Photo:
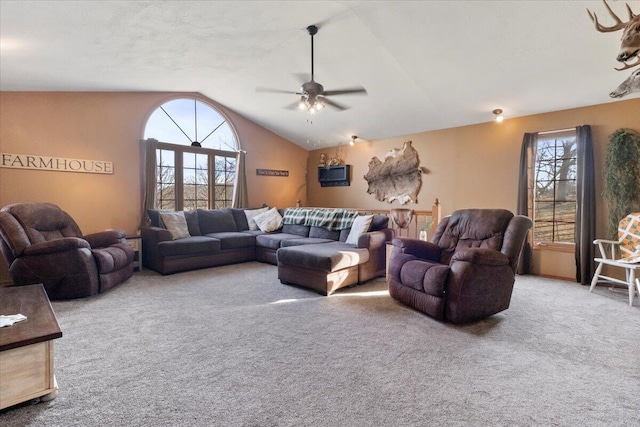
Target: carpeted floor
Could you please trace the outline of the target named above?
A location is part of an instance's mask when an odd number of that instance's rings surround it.
[[[145,270],[111,292],[86,300],[52,303],[64,335],[55,342],[56,373],[61,393],[55,401],[14,407],[0,413],[0,426],[467,426],[640,426],[640,306],[628,306],[626,294],[599,287],[594,295],[578,284],[519,275],[509,310],[478,323],[460,326],[437,322],[394,301],[388,295],[384,278],[341,291],[328,298],[299,288],[279,284],[276,267],[255,262],[165,276]]]

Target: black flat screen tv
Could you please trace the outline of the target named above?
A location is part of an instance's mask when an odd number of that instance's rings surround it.
[[[318,167],[318,180],[322,187],[335,186],[350,186],[350,165],[335,165],[328,167]]]

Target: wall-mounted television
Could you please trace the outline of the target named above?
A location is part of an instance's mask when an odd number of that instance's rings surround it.
[[[318,167],[318,180],[322,187],[345,186],[350,186],[350,165],[335,165],[328,167]]]

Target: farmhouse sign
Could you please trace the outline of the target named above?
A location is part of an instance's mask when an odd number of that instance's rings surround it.
[[[67,158],[50,157],[34,155],[4,153],[0,153],[0,167],[7,168],[41,170],[85,173],[108,174],[113,174],[113,163],[108,161],[75,159]]]

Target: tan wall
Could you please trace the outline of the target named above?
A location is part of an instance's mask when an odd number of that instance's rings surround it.
[[[111,228],[124,230],[128,233],[136,233],[140,219],[141,202],[139,141],[142,137],[147,118],[162,103],[179,95],[196,96],[216,106],[229,118],[237,133],[242,149],[247,151],[246,166],[250,206],[261,206],[263,202],[277,207],[294,206],[298,198],[306,204],[306,177],[307,151],[206,98],[195,94],[151,93],[1,92],[0,97],[0,152],[93,160],[113,161],[114,175],[104,175],[0,168],[0,206],[20,202],[51,202],[59,205],[75,219],[85,234]],[[289,170],[289,177],[264,177],[255,175],[255,168]],[[4,263],[0,261],[0,283],[8,277]]]
[[[320,187],[317,178],[317,166],[321,152],[331,158],[337,149],[313,150],[309,155],[308,195],[310,206],[352,207],[362,209],[387,209],[400,206],[397,201],[392,204],[377,201],[372,195],[367,194],[367,182],[362,178],[368,172],[368,163],[373,156],[382,160],[386,152],[395,148],[401,148],[404,141],[411,140],[420,157],[421,166],[429,170],[423,177],[423,185],[418,197],[418,203],[406,205],[417,210],[429,210],[435,197],[440,198],[443,215],[447,215],[457,209],[472,207],[499,207],[516,211],[519,160],[523,133],[567,128],[588,124],[592,126],[596,175],[597,213],[597,236],[605,236],[607,211],[600,196],[603,190],[602,171],[608,136],[615,130],[622,127],[634,128],[640,132],[640,98],[587,107],[509,119],[500,124],[493,122],[359,143],[352,147],[348,145],[340,146],[345,164],[352,164],[352,181],[350,187]],[[554,252],[550,254],[537,253],[534,262],[536,273],[569,278],[575,277],[575,262],[572,254]]]

